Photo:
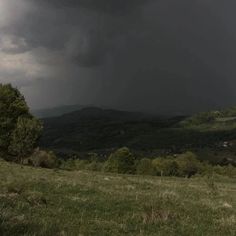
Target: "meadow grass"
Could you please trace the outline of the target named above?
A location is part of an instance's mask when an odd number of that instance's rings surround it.
[[[216,177],[208,179],[203,177],[197,177],[189,179],[181,178],[166,178],[147,176],[118,175],[112,174],[82,171],[71,172],[27,167],[0,161],[0,235],[40,235],[44,236],[65,235],[153,235],[187,235],[225,235],[236,235],[236,180],[222,177]]]

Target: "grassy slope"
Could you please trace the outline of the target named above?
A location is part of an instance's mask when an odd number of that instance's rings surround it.
[[[68,172],[24,167],[0,161],[0,235],[129,235],[235,235],[236,227],[236,187],[235,180],[229,179],[218,179],[215,184],[202,178],[186,179],[115,175],[91,172]]]

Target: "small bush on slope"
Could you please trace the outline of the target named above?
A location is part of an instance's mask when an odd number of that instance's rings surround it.
[[[135,164],[133,155],[128,148],[124,147],[119,149],[110,155],[104,166],[104,170],[109,172],[120,173],[126,173],[131,174],[135,172],[135,169],[134,164]]]
[[[49,168],[55,168],[59,166],[59,164],[57,158],[53,152],[49,151],[44,151],[37,149],[29,159],[29,164],[31,164],[36,167]]]

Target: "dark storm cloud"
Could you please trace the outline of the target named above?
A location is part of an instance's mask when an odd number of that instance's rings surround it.
[[[38,1],[28,0],[28,2],[35,3],[36,8],[27,14],[22,24],[17,27],[17,33],[20,34],[26,38],[28,45],[31,45],[32,47],[41,46],[56,50],[65,47],[66,55],[70,57],[73,62],[77,63],[81,66],[97,66],[104,62],[108,53],[114,47],[112,40],[118,35],[127,31],[127,20],[140,10],[139,7],[148,3],[151,0],[131,0],[127,1],[123,0],[118,1],[108,0],[94,1],[96,0],[81,0],[75,1],[71,0],[67,1],[63,0],[46,0]]]
[[[45,92],[45,101],[50,98],[50,89],[45,90],[46,84],[55,90],[53,100],[55,104],[62,102],[59,94],[63,94],[67,103],[89,103],[102,104],[123,109],[131,109],[155,111],[190,111],[230,105],[236,103],[234,92],[236,70],[233,65],[236,58],[236,48],[235,43],[236,35],[234,11],[236,5],[234,1],[197,0],[191,1],[185,0],[45,0],[19,0],[28,7],[17,21],[5,26],[1,32],[8,37],[3,38],[2,52],[9,54],[28,52],[34,59],[37,64],[33,74],[28,72],[33,79],[27,80],[32,82],[31,90],[34,87],[34,78],[44,78],[42,86],[39,79],[35,86]],[[39,106],[33,93],[23,89],[35,106]],[[17,0],[7,0],[12,2]]]
[[[66,47],[67,55],[71,58],[74,63],[78,63],[78,65],[88,67],[101,65],[104,61],[109,49],[109,41],[106,41],[99,32],[93,31],[89,32],[78,32],[73,35],[70,40],[66,43]]]
[[[91,10],[105,12],[103,13],[111,14],[115,14],[122,15],[127,14],[132,11],[134,10],[141,5],[146,4],[152,0],[121,0],[117,1],[111,0],[63,0],[41,0],[40,3],[43,4],[48,4],[53,6],[62,8],[67,7],[87,8]],[[39,2],[36,0],[31,0],[37,3]]]

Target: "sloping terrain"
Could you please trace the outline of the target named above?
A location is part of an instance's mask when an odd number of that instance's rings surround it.
[[[236,187],[235,180],[221,177],[184,179],[185,178],[167,178],[121,175],[116,175],[92,172],[69,172],[57,170],[37,169],[0,161],[0,235],[40,235],[44,236],[59,235],[157,235],[165,236],[178,235],[220,235],[235,235],[236,229]]]
[[[218,149],[224,144],[222,143],[236,140],[236,121],[231,117],[224,115],[213,117],[207,113],[203,115],[194,116],[189,118],[181,117],[166,118],[147,115],[140,113],[127,112],[112,110],[107,110],[96,108],[87,108],[78,111],[66,114],[62,116],[43,120],[45,128],[41,142],[41,146],[56,150],[80,151],[102,150],[116,148],[123,146],[127,146],[133,150],[144,151],[163,149],[173,153],[191,149],[208,148]]]
[[[183,118],[166,119],[140,113],[128,112],[112,110],[106,110],[98,108],[87,108],[58,117],[46,119],[43,120],[45,129],[42,139],[42,145],[46,147],[57,149],[69,149],[82,151],[87,150],[113,148],[124,146],[128,146],[141,149],[144,148],[156,147],[158,135],[162,135],[162,131],[164,128],[168,128],[179,122]],[[177,132],[173,131],[174,135],[178,133],[178,129]],[[165,135],[169,135],[165,131]]]

